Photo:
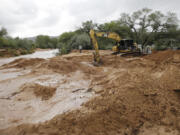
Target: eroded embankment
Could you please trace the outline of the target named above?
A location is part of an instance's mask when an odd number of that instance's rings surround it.
[[[164,135],[180,135],[180,95],[178,90],[180,89],[180,51],[164,51],[162,52],[157,52],[148,56],[132,58],[123,58],[116,56],[106,55],[103,57],[104,63],[101,67],[96,68],[89,66],[89,70],[82,68],[82,71],[87,74],[90,74],[92,81],[89,87],[88,91],[94,91],[100,95],[95,97],[86,103],[84,103],[81,109],[76,110],[59,115],[50,120],[40,124],[25,124],[15,127],[2,130],[0,132],[5,135],[16,134],[14,135],[25,134],[42,134],[46,135],[53,134],[83,134],[85,135],[90,134],[94,135],[95,134],[102,135],[106,134],[133,135],[147,135],[151,134]],[[89,56],[83,57],[81,62],[79,55],[76,60],[74,57],[65,58],[69,61],[77,63],[77,59],[81,64],[84,60],[87,64],[89,61]],[[55,72],[60,73],[56,69]]]

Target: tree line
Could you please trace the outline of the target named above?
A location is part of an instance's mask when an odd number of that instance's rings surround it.
[[[77,49],[78,45],[82,45],[84,49],[92,49],[91,41],[88,34],[91,28],[92,29],[102,32],[114,32],[120,35],[121,38],[126,39],[133,39],[137,44],[141,44],[143,46],[149,45],[153,45],[157,50],[163,50],[169,48],[179,48],[180,50],[180,33],[179,22],[178,18],[176,14],[171,12],[168,12],[165,14],[159,11],[154,11],[150,9],[146,8],[139,10],[132,13],[133,14],[122,13],[119,19],[101,24],[94,23],[91,21],[87,21],[82,23],[81,27],[76,30],[73,32],[67,32],[62,34],[59,38],[60,43],[62,43],[67,49],[68,50],[73,49]],[[111,49],[112,47],[115,43],[112,39],[102,38],[97,38],[98,40],[99,45],[100,49]]]
[[[101,24],[97,24],[90,20],[82,23],[81,26],[74,31],[62,33],[59,37],[51,37],[47,35],[40,35],[36,37],[34,41],[27,39],[14,38],[7,36],[8,34],[5,28],[0,29],[0,48],[6,48],[28,50],[30,51],[26,53],[31,53],[36,48],[60,48],[61,53],[67,53],[74,49],[78,49],[80,44],[84,49],[92,49],[91,40],[89,34],[90,29],[93,29],[97,31],[110,32],[115,32],[123,38],[128,39],[133,39],[137,44],[141,44],[143,46],[150,45],[154,45],[156,50],[161,50],[166,49],[172,47],[180,48],[180,34],[179,21],[175,13],[169,12],[165,14],[159,11],[155,11],[145,8],[140,10],[136,11],[131,14],[123,13],[121,14],[119,19]],[[105,38],[97,38],[99,45],[100,49],[111,49],[115,42],[113,40]]]

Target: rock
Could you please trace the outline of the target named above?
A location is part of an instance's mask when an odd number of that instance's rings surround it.
[[[93,88],[95,93],[98,94],[104,91],[103,88],[99,87],[101,86],[97,86]]]
[[[173,62],[178,63],[180,62],[180,55],[176,54],[174,54],[173,58]]]

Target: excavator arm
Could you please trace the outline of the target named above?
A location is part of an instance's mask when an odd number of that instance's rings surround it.
[[[95,36],[95,31],[94,30],[90,30],[90,35],[94,49],[95,49],[95,52],[93,53],[94,55],[94,62],[99,63],[100,63],[100,57],[99,50],[98,43]]]
[[[118,42],[120,42],[121,38],[119,35],[113,32],[97,32],[95,33],[97,37],[104,37],[115,40]]]
[[[119,35],[113,32],[95,32],[95,31],[91,29],[90,32],[90,36],[92,40],[93,46],[95,50],[94,55],[94,62],[95,62],[99,64],[101,60],[100,58],[99,49],[98,43],[96,37],[104,37],[115,40],[118,42],[120,42],[121,38]]]

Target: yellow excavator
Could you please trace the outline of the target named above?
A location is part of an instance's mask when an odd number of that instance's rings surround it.
[[[112,47],[113,54],[124,53],[126,54],[131,53],[137,53],[141,51],[138,48],[136,43],[133,43],[133,40],[127,40],[121,39],[121,38],[117,33],[111,32],[96,32],[92,29],[91,28],[89,35],[90,33],[90,35],[95,51],[93,54],[94,54],[94,62],[98,64],[102,63],[101,62],[99,51],[99,48],[98,43],[96,37],[103,37],[115,40],[116,41],[116,45]]]

